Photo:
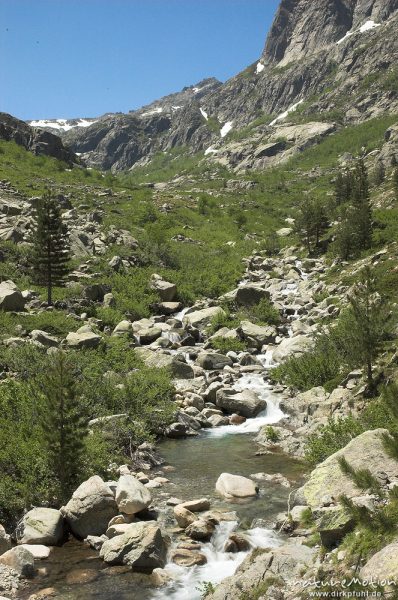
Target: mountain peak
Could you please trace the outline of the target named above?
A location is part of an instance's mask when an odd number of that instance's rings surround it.
[[[398,8],[398,0],[314,0],[310,2],[306,0],[282,0],[267,39],[261,62],[268,64],[278,64],[282,66],[316,52],[331,44],[336,43],[347,35],[360,30],[368,24],[367,30],[387,20]]]

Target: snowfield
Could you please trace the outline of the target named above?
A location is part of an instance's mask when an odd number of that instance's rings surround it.
[[[31,121],[28,123],[33,127],[37,127],[42,128],[46,127],[64,131],[68,131],[76,127],[88,127],[97,122],[97,120],[77,119],[65,119],[47,120],[44,119]],[[71,124],[70,121],[77,121],[73,124]]]
[[[220,134],[223,139],[231,130],[233,125],[233,123],[232,121],[228,121],[221,129]]]
[[[368,20],[358,29],[356,30],[352,30],[347,32],[344,37],[337,41],[337,45],[339,45],[345,41],[347,39],[353,35],[366,32],[381,26],[381,24],[376,23],[372,20]]]
[[[270,124],[270,126],[273,126],[278,122],[285,119],[291,113],[297,110],[298,106],[303,103],[303,99],[294,104],[285,111],[275,118]]]

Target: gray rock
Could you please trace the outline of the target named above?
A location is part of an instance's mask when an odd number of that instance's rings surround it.
[[[148,489],[134,477],[130,475],[124,475],[120,477],[117,485],[115,498],[119,509],[123,514],[133,515],[143,510],[149,506],[151,501],[151,495]]]
[[[351,479],[343,473],[339,463],[339,458],[343,456],[354,469],[368,469],[374,477],[394,479],[398,478],[398,462],[391,458],[386,452],[382,440],[383,434],[388,434],[387,430],[381,429],[367,431],[352,440],[347,446],[330,456],[311,472],[309,479],[297,493],[297,499],[303,500],[310,506],[315,508],[322,506],[324,496],[329,496],[336,502],[342,493],[351,498],[362,495],[363,491],[358,488]]]
[[[38,330],[34,330],[29,334],[32,340],[47,347],[57,347],[59,343],[58,339],[54,336],[52,336],[44,331]]]
[[[71,332],[67,335],[66,340],[67,344],[70,348],[79,349],[94,349],[98,347],[101,341],[101,336],[91,331],[84,330],[83,332],[81,327],[77,332]]]
[[[197,360],[197,364],[201,367],[206,370],[222,370],[226,366],[232,366],[232,360],[223,354],[219,354],[214,352],[202,352],[199,356]]]
[[[259,285],[255,284],[245,284],[237,289],[236,296],[236,301],[239,305],[248,306],[252,306],[258,304],[263,298],[270,299],[270,295],[268,291],[267,291]]]
[[[67,505],[61,508],[61,512],[64,516],[71,529],[73,534],[77,537],[83,539],[90,535],[100,536],[106,532],[109,520],[119,512],[112,491],[99,476],[93,476],[79,486],[72,496]]]
[[[15,536],[18,544],[40,544],[52,546],[56,546],[62,542],[64,534],[64,520],[60,511],[55,509],[38,507],[33,509],[26,513],[17,526]]]
[[[216,483],[216,490],[223,496],[228,499],[235,498],[239,498],[256,497],[258,490],[258,488],[252,480],[244,477],[227,473],[222,473],[219,477]]]
[[[34,561],[34,557],[32,553],[23,547],[18,546],[9,550],[0,556],[0,563],[14,569],[21,577],[30,578],[34,576],[35,572]]]
[[[25,306],[25,301],[20,290],[18,288],[11,280],[7,280],[0,283],[0,310],[7,311],[7,312],[12,311],[23,311]]]
[[[200,329],[202,329],[208,325],[215,317],[222,316],[226,316],[225,311],[221,307],[217,306],[215,307],[211,307],[188,313],[184,316],[183,321],[184,325],[188,324]]]
[[[6,532],[3,526],[1,524],[0,526],[0,555],[4,553],[10,549],[11,547],[11,539],[9,535]]]
[[[266,408],[267,404],[265,400],[260,398],[256,393],[250,390],[246,390],[239,392],[230,388],[222,388],[216,392],[216,405],[231,414],[236,413],[247,418],[253,418]]]
[[[313,340],[309,337],[304,335],[300,335],[293,337],[289,338],[285,338],[274,351],[272,357],[273,361],[277,363],[282,362],[289,358],[293,356],[298,356],[312,349],[314,344]]]
[[[166,561],[167,548],[165,540],[158,525],[154,522],[148,522],[139,522],[130,525],[126,532],[107,541],[103,545],[100,551],[100,557],[109,564],[114,565],[128,565],[135,571],[150,572],[157,567],[164,568]]]

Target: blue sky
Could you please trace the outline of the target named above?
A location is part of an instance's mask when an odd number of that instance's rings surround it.
[[[279,0],[0,0],[0,70],[1,74],[0,109],[23,119],[88,117],[110,112],[131,110],[211,75],[224,81],[255,61],[261,54]]]

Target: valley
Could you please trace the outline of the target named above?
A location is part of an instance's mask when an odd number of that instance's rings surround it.
[[[395,555],[398,526],[398,308],[398,173],[397,0],[281,1],[260,59],[225,83],[210,77],[129,113],[24,121],[0,112],[0,600],[129,600],[307,600],[312,592],[371,594],[395,598],[398,579]]]

